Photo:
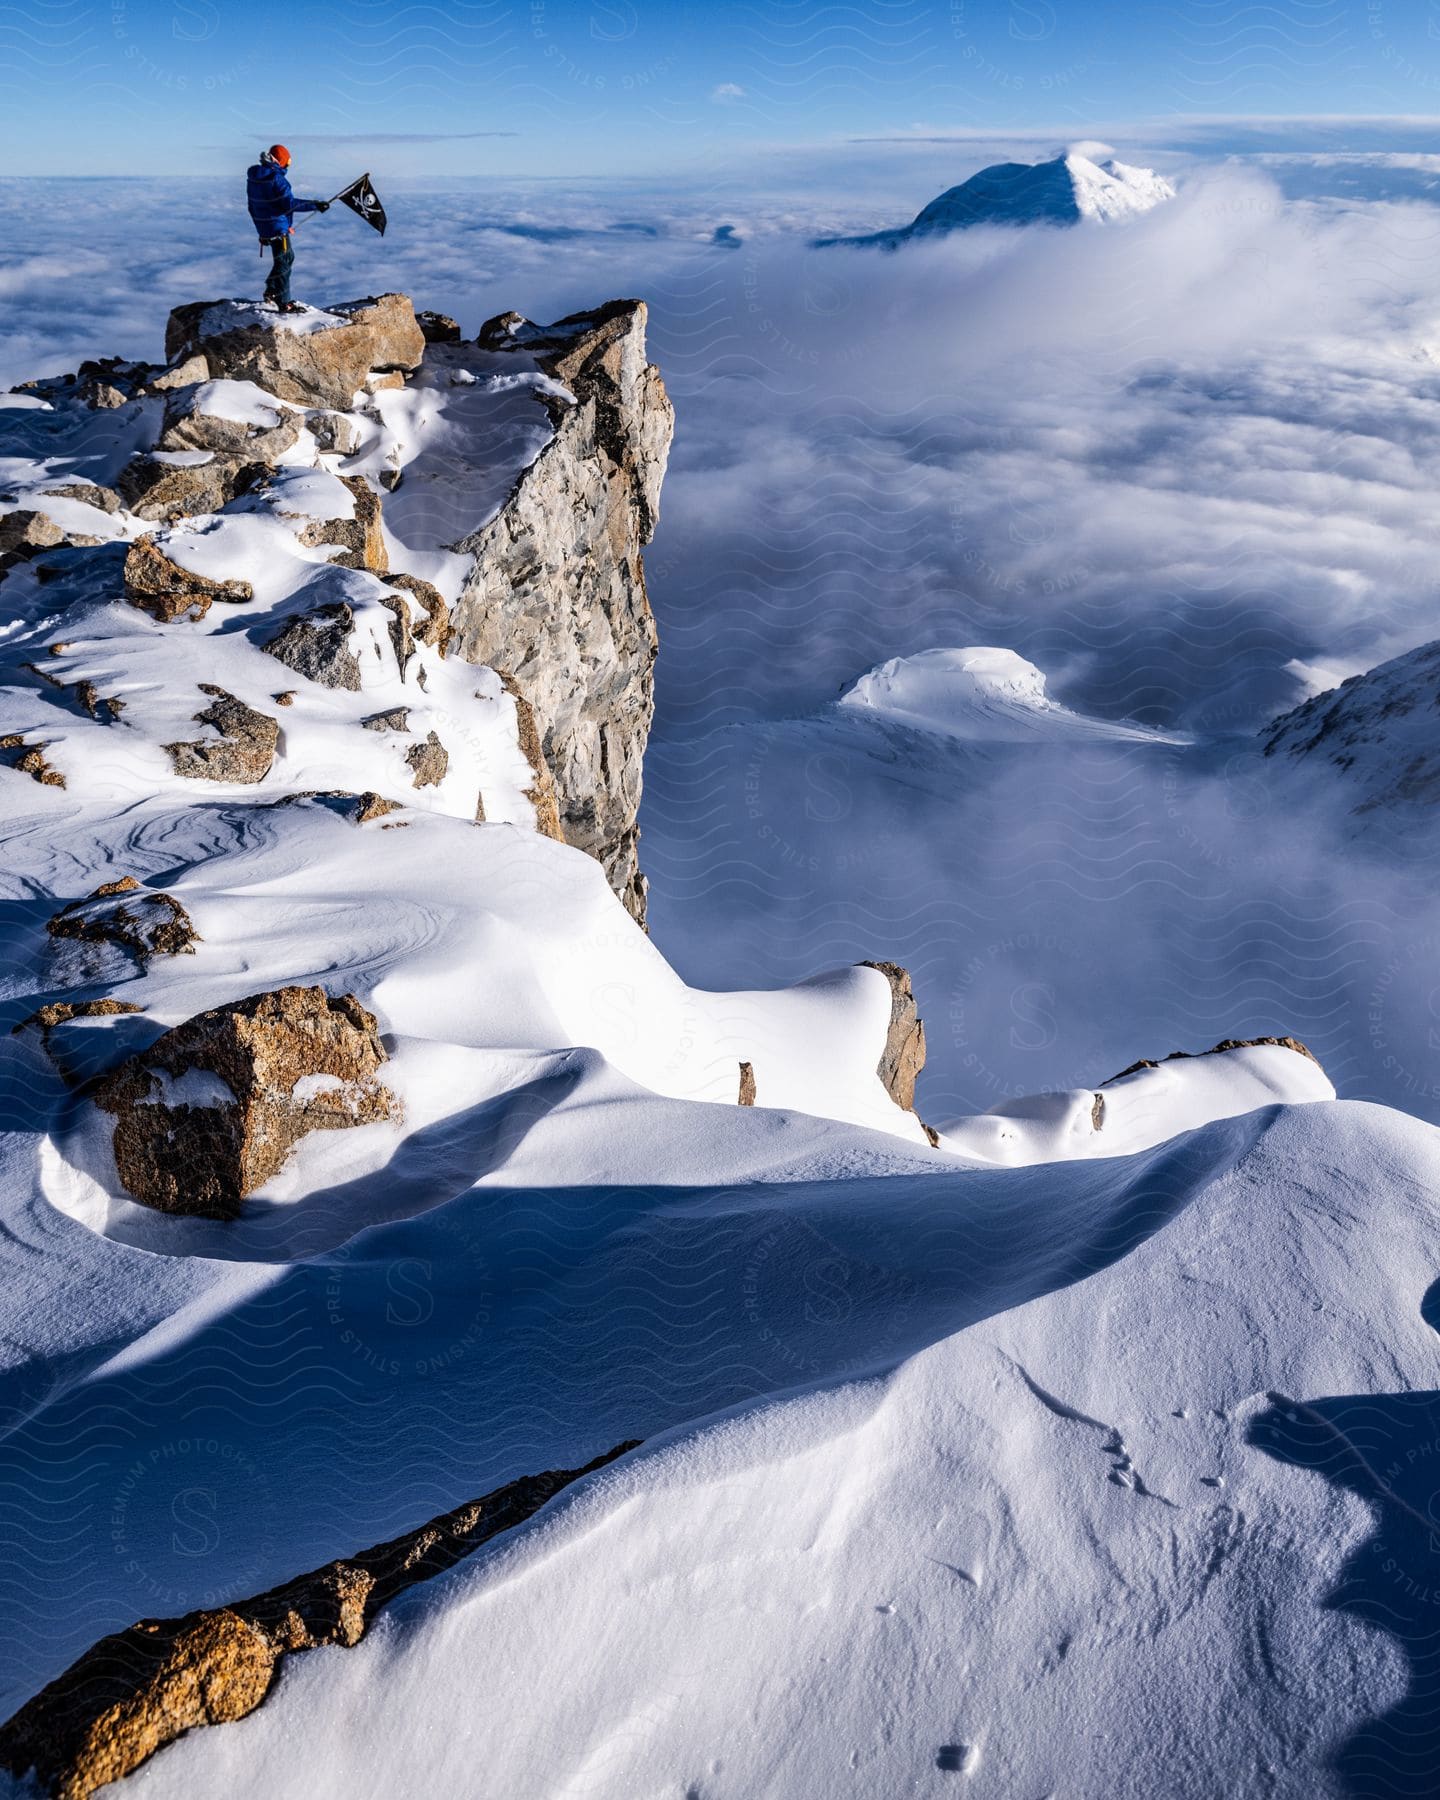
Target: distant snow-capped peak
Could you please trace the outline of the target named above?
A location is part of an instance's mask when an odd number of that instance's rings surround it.
[[[1096,160],[1107,147],[1090,144],[1071,148],[1056,158],[1032,164],[1009,162],[989,166],[930,202],[909,225],[859,237],[840,237],[817,240],[817,246],[864,245],[893,249],[905,242],[982,225],[1074,225],[1084,223],[1113,223],[1147,211],[1176,194],[1172,186],[1151,169],[1126,164],[1111,156]]]

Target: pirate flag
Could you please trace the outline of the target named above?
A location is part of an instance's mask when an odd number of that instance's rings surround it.
[[[367,172],[336,195],[334,199],[343,202],[356,212],[383,236],[387,225],[386,212],[371,182],[370,176]]]

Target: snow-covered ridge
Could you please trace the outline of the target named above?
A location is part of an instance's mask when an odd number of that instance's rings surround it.
[[[979,226],[1110,224],[1133,218],[1176,196],[1170,183],[1150,169],[1126,164],[1110,156],[1099,162],[1075,149],[1053,159],[1033,164],[1005,163],[989,166],[927,204],[908,225],[867,235],[816,240],[817,247],[844,245],[896,249],[903,243]]]
[[[1362,816],[1380,811],[1427,815],[1440,797],[1440,643],[1424,644],[1314,697],[1274,721],[1262,735],[1263,754],[1287,773],[1326,774],[1350,799],[1350,811]]]

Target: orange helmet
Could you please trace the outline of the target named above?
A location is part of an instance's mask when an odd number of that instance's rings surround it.
[[[276,144],[271,146],[267,154],[268,158],[283,169],[288,168],[291,162],[291,154],[287,147],[282,144]]]

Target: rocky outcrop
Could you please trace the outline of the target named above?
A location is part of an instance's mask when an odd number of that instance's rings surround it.
[[[449,316],[439,312],[426,310],[416,314],[416,320],[428,344],[447,343],[459,343],[462,335],[460,324]]]
[[[1165,1059],[1141,1059],[1099,1084],[1103,1088],[1145,1069],[1161,1067],[1161,1060],[1165,1062],[1219,1054],[1243,1048],[1267,1046],[1283,1047],[1305,1057],[1320,1066],[1312,1051],[1301,1040],[1288,1036],[1265,1036],[1244,1040],[1225,1039],[1207,1050],[1195,1053],[1180,1051],[1171,1052]],[[1096,1128],[1101,1128],[1097,1117]],[[1100,1110],[1103,1118],[1103,1105]]]
[[[338,476],[350,493],[353,501],[353,516],[347,519],[313,520],[299,533],[299,541],[308,547],[339,547],[328,560],[342,566],[388,575],[388,554],[383,537],[381,499],[361,476]]]
[[[170,316],[164,343],[171,363],[203,355],[209,377],[252,381],[275,396],[305,406],[347,410],[372,374],[406,373],[420,365],[426,341],[408,296],[391,293],[336,306],[323,315],[307,314],[291,327],[244,301],[202,302],[176,308]]]
[[[47,932],[54,938],[93,944],[111,944],[131,954],[143,967],[156,955],[192,954],[199,937],[184,906],[169,893],[143,888],[134,877],[127,876],[100,885],[89,897],[69,903],[47,921]]]
[[[451,654],[493,667],[509,678],[535,712],[565,841],[597,857],[630,912],[644,922],[644,883],[638,869],[636,817],[641,793],[641,765],[653,710],[654,622],[645,588],[641,551],[653,534],[674,416],[659,373],[645,358],[646,307],[639,301],[622,301],[541,329],[510,313],[488,323],[479,336],[485,348],[531,354],[575,399],[547,398],[555,433],[492,521],[456,546],[475,558],[452,614]]]
[[[97,1104],[116,1116],[113,1144],[120,1180],[137,1200],[160,1211],[225,1219],[237,1217],[244,1199],[283,1166],[295,1142],[312,1130],[341,1128],[401,1117],[400,1105],[377,1077],[387,1058],[374,1017],[351,995],[332,997],[319,987],[283,987],[204,1012],[168,1032],[109,1076],[96,1093]]]
[[[437,786],[444,781],[449,767],[449,754],[432,729],[423,741],[412,746],[406,753],[406,761],[412,773],[413,786],[418,789],[428,786]]]
[[[302,420],[299,414],[277,405],[270,413],[270,424],[257,424],[205,412],[201,408],[204,386],[185,386],[167,394],[160,447],[164,451],[200,450],[272,465],[299,439]]]
[[[127,552],[123,576],[127,601],[164,624],[183,617],[194,621],[204,617],[213,601],[236,604],[253,600],[253,588],[249,582],[235,579],[218,581],[193,573],[173,561],[159,547],[154,538],[146,536],[136,541]]]
[[[215,685],[201,684],[200,691],[212,696],[212,705],[194,715],[196,722],[214,727],[217,737],[166,744],[175,774],[187,779],[208,780],[251,786],[264,779],[272,765],[280,733],[276,721],[250,708],[227,691]]]
[[[1293,774],[1308,772],[1347,797],[1351,814],[1375,827],[1391,816],[1402,831],[1433,818],[1440,787],[1440,640],[1422,645],[1314,697],[1274,721],[1260,734],[1263,755]]]
[[[20,508],[0,514],[0,578],[15,564],[29,561],[44,551],[65,546],[87,547],[100,544],[103,540],[92,534],[64,529],[43,510]]]
[[[151,522],[165,522],[218,512],[241,494],[248,492],[265,473],[264,464],[211,455],[204,461],[166,460],[166,455],[136,457],[121,470],[115,485],[125,505],[139,517]],[[173,453],[175,457],[201,453]]]
[[[627,1453],[640,1442],[630,1439],[580,1467],[523,1476],[400,1536],[287,1581],[250,1599],[172,1619],[145,1620],[99,1641],[0,1728],[0,1765],[19,1778],[32,1772],[39,1791],[58,1800],[80,1800],[127,1775],[188,1730],[231,1722],[253,1712],[269,1696],[284,1658],[327,1644],[347,1649],[360,1642],[378,1612],[401,1593],[451,1568],[491,1539],[528,1519],[564,1488]]]
[[[425,616],[424,624],[414,627],[414,637],[419,643],[437,648],[442,656],[446,654],[451,636],[451,624],[449,610],[439,590],[430,583],[411,574],[395,571],[389,571],[384,573],[387,584],[408,593],[419,605]]]
[[[913,1111],[916,1079],[924,1066],[926,1055],[925,1035],[908,971],[894,962],[866,961],[859,966],[873,968],[886,977],[891,989],[891,1012],[885,1045],[878,1066],[879,1077],[896,1105],[907,1111]]]
[[[11,733],[0,736],[0,761],[15,771],[27,775],[42,785],[61,788],[67,786],[64,774],[50,763],[45,754],[49,743],[31,743],[24,734]]]
[[[263,645],[266,652],[297,673],[325,687],[357,691],[362,688],[360,664],[350,648],[355,618],[349,604],[338,602],[316,608],[309,613],[291,619],[276,636]]]
[[[752,1107],[756,1105],[757,1091],[753,1063],[742,1060],[739,1064],[739,1079],[738,1104],[743,1107]]]

